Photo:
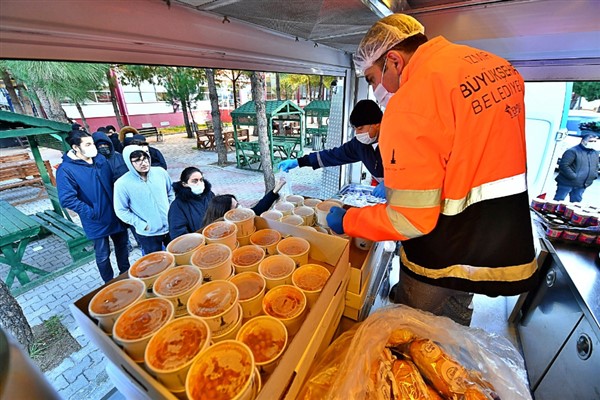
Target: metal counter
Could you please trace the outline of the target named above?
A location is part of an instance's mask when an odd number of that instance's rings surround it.
[[[542,277],[539,287],[528,294],[521,311],[522,317],[517,326],[522,346],[531,388],[536,400],[571,399],[600,399],[600,382],[597,378],[597,374],[600,369],[600,329],[599,321],[600,311],[600,264],[598,260],[598,249],[542,240],[549,253],[540,266]]]

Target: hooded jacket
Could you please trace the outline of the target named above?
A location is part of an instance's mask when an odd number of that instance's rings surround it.
[[[158,149],[148,146],[150,157],[151,155],[151,162],[152,162],[151,166],[160,167],[167,170],[167,164],[165,159],[161,152]],[[131,145],[134,140],[138,142],[146,142],[146,138],[142,135],[136,134],[132,137],[128,137],[124,139],[124,147]]]
[[[130,160],[131,153],[137,150],[143,150],[141,146],[131,145],[124,149],[123,157],[129,171],[115,182],[114,207],[116,215],[125,223],[134,226],[137,234],[144,236],[158,236],[168,233],[168,214],[169,206],[174,197],[171,178],[164,169],[157,167],[150,167],[146,179],[143,179],[133,166]]]
[[[315,169],[332,166],[338,166],[356,162],[362,162],[375,180],[379,182],[383,181],[384,171],[379,146],[374,146],[371,144],[364,144],[354,138],[338,147],[308,154],[298,159],[299,167],[310,166]]]
[[[106,158],[107,161],[111,168],[113,173],[114,182],[128,171],[128,169],[121,154],[115,150],[112,142],[104,132],[98,131],[93,134],[92,136],[94,143],[97,147],[101,144],[108,144],[110,151],[110,156]]]
[[[560,160],[559,167],[559,173],[555,179],[558,183],[563,185],[581,188],[590,186],[598,176],[598,168],[599,158],[598,151],[586,148],[580,144],[565,151]]]
[[[175,199],[171,204],[168,214],[168,219],[170,238],[174,239],[184,234],[198,231],[202,226],[203,219],[211,199],[216,195],[211,191],[212,185],[206,180],[204,180],[205,188],[201,194],[197,195],[193,193],[189,187],[183,186],[181,182],[172,183],[175,195]]]
[[[113,208],[113,176],[111,168],[104,156],[98,155],[93,158],[93,163],[89,164],[85,161],[71,159],[66,152],[62,158],[62,163],[57,171],[57,185],[58,195],[61,206],[70,209],[78,214],[87,237],[92,240],[104,237],[124,231],[126,228],[117,217]]]

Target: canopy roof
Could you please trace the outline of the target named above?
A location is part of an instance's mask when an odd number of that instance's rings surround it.
[[[307,116],[329,116],[330,112],[330,108],[331,102],[328,100],[315,100],[310,103],[304,107],[304,111]]]
[[[285,118],[291,116],[304,116],[304,111],[296,104],[289,100],[273,100],[265,102],[266,119],[293,119],[291,118]],[[256,109],[254,101],[249,101],[231,112],[233,123],[237,125],[256,125]]]
[[[0,111],[0,138],[35,137],[37,143],[46,147],[54,148],[60,150],[65,150],[64,139],[72,129],[69,124],[6,111]]]

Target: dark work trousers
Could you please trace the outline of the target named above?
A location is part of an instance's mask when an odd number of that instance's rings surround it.
[[[96,239],[94,239],[94,245],[96,261],[100,274],[105,283],[113,279],[114,275],[113,269],[110,260],[110,252],[109,236],[108,236]],[[110,236],[113,242],[118,268],[120,273],[126,272],[130,268],[128,245],[128,233],[126,230]]]
[[[138,242],[142,248],[143,254],[148,254],[153,252],[160,251],[164,250],[170,241],[169,233],[166,233],[162,235],[152,236],[145,236],[138,234],[137,237]]]

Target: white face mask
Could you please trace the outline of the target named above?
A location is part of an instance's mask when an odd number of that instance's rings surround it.
[[[383,65],[381,77],[381,81],[374,90],[373,93],[379,105],[384,108],[386,107],[389,100],[393,94],[389,92],[385,88],[382,83],[385,70],[387,62],[387,58],[386,58]]]
[[[205,188],[205,186],[204,182],[201,182],[195,185],[191,185],[189,186],[193,194],[197,195],[202,194]]]
[[[83,148],[80,147],[80,151],[83,156],[88,158],[92,158],[97,156],[98,152],[97,147],[93,145],[91,146],[90,146]]]
[[[370,133],[371,127],[367,132],[357,133],[356,132],[355,136],[359,142],[368,145],[373,143],[377,141],[378,137],[377,136],[373,137],[370,137]]]

